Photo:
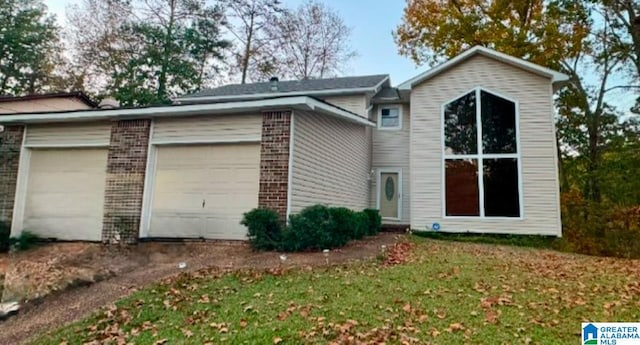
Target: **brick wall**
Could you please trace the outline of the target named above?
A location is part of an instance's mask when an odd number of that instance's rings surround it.
[[[261,150],[260,173],[259,206],[275,210],[285,221],[287,208],[289,163],[290,132],[291,128],[291,111],[284,111],[280,112],[263,112],[262,131]]]
[[[24,126],[6,126],[4,132],[0,133],[0,220],[9,223],[12,221],[19,162],[24,130]]]
[[[139,236],[139,228],[143,197],[145,175],[151,120],[125,120],[112,123],[110,145],[108,154],[107,171],[102,238],[103,242],[115,242],[119,238],[121,242],[130,243],[135,242]]]

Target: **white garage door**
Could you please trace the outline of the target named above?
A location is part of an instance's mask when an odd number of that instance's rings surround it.
[[[160,146],[157,151],[156,173],[154,184],[149,232],[149,237],[202,237],[210,239],[246,239],[246,228],[239,224],[243,213],[258,206],[260,148],[259,144],[222,144],[212,145]]]
[[[23,229],[47,238],[56,238],[64,240],[80,240],[97,241],[101,240],[107,160],[107,149],[92,149],[33,149],[31,153]]]

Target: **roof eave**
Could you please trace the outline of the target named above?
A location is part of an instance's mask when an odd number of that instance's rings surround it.
[[[318,110],[324,113],[338,117],[348,121],[375,127],[374,123],[365,118],[335,106],[321,102],[310,97],[301,96],[299,97],[286,97],[263,100],[202,104],[181,105],[157,107],[96,110],[38,113],[4,115],[0,117],[0,124],[25,124],[42,123],[99,121],[147,118],[156,118],[176,116],[211,115],[269,111],[291,109],[312,110]]]

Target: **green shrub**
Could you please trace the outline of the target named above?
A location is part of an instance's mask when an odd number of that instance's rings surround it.
[[[347,208],[339,207],[335,208],[330,208],[330,212],[334,223],[333,229],[328,229],[331,233],[331,247],[339,247],[345,245],[350,239],[357,238],[355,234],[358,231],[355,216],[355,212]]]
[[[273,210],[261,208],[256,208],[244,214],[241,224],[248,228],[248,239],[252,247],[257,250],[279,250],[281,245],[283,232],[283,226],[279,218],[279,215]]]
[[[379,210],[375,209],[366,209],[362,212],[367,215],[368,219],[368,222],[367,235],[374,235],[380,232],[382,227],[382,218],[379,212]]]
[[[368,235],[369,223],[369,219],[368,215],[363,212],[354,212],[353,217],[353,231],[352,235],[353,235],[352,239],[360,239]]]
[[[282,249],[286,251],[300,251],[312,249],[322,249],[331,248],[332,236],[335,232],[336,224],[333,219],[329,207],[321,205],[315,205],[303,209],[300,213],[290,216],[289,221],[289,226],[286,228]]]
[[[0,221],[0,253],[7,252],[10,248],[10,227],[8,223]]]
[[[10,238],[10,242],[13,247],[18,250],[27,250],[34,247],[41,242],[42,242],[42,238],[35,234],[28,231],[23,231],[18,237],[14,237]]]
[[[262,209],[255,209],[245,214],[241,224],[247,226],[249,241],[255,250],[280,250],[288,252],[296,252],[308,250],[318,250],[329,249],[343,246],[353,239],[359,239],[365,236],[375,234],[381,230],[381,218],[377,210],[366,210],[358,212],[342,207],[329,207],[322,205],[315,205],[303,209],[300,213],[289,216],[289,225],[283,227],[274,211]]]

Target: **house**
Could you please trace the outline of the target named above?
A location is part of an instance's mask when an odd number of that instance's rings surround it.
[[[19,151],[19,163],[4,168],[0,184],[15,185],[15,193],[3,200],[5,219],[11,221],[14,235],[25,229],[43,236],[69,240],[111,241],[144,238],[183,238],[246,239],[246,229],[238,223],[243,213],[258,206],[274,209],[283,219],[307,206],[319,203],[356,209],[379,208],[385,225],[454,232],[561,235],[556,147],[552,96],[569,79],[563,74],[489,49],[476,47],[393,88],[387,75],[292,81],[272,80],[266,83],[224,86],[181,97],[169,106],[49,112],[1,116],[6,146]]]

